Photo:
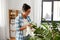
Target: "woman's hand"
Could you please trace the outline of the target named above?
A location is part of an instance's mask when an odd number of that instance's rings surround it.
[[[28,24],[27,26],[32,26],[32,24]]]
[[[27,28],[27,25],[25,25],[20,28],[21,31]]]

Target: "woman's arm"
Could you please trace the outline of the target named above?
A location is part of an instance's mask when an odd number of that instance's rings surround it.
[[[31,24],[28,24],[23,26],[19,29],[22,30],[23,30],[27,28],[28,25],[30,28]]]
[[[16,29],[18,32],[20,28],[21,27],[19,19],[19,17],[18,15],[15,19],[15,23]]]
[[[25,29],[26,29],[27,26],[25,25],[26,26],[22,26],[20,29],[21,31]]]

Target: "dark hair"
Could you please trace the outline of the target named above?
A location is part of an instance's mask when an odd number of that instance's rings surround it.
[[[25,11],[26,11],[31,8],[30,6],[25,3],[24,5],[23,3],[22,10]]]

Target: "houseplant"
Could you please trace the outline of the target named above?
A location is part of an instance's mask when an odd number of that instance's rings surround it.
[[[36,30],[34,32],[35,36],[33,37],[31,37],[27,40],[60,40],[60,32],[58,28],[59,24],[53,21],[50,23],[46,22],[48,23],[42,23],[40,27],[37,27],[37,25],[32,24],[33,26],[32,27]]]

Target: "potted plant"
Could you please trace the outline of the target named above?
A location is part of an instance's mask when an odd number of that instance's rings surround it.
[[[35,29],[34,34],[35,34],[34,37],[31,37],[27,40],[60,40],[60,32],[58,28],[59,23],[58,25],[57,23],[53,21],[50,23],[46,22],[48,23],[42,23],[40,27],[37,27],[37,25],[32,24],[32,27]]]

